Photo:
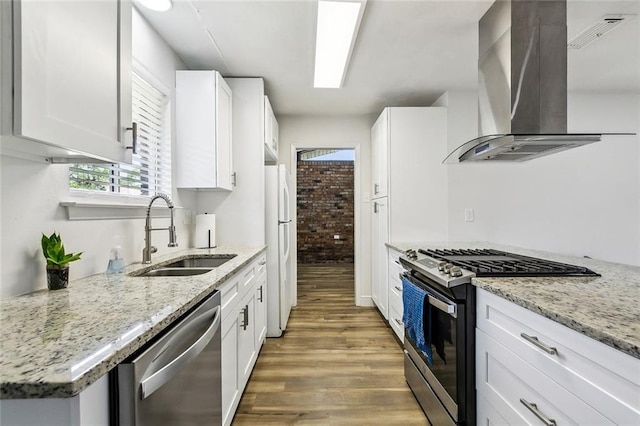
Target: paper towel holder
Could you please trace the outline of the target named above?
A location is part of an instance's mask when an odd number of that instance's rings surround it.
[[[206,249],[216,248],[217,246],[215,242],[215,214],[209,215],[208,211],[196,216],[196,247]],[[203,219],[202,224],[205,229],[198,230],[200,223],[200,219]],[[206,236],[205,238],[204,231],[206,231]],[[208,219],[204,219],[208,216]]]

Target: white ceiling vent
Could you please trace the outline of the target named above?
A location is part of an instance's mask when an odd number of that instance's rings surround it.
[[[623,23],[635,18],[636,14],[609,14],[602,17],[588,27],[568,42],[567,47],[570,49],[581,49],[598,40],[606,34],[623,24]]]

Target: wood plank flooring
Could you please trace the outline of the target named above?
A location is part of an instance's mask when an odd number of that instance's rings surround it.
[[[284,337],[267,339],[238,408],[233,425],[294,424],[317,425],[429,425],[404,378],[402,351],[391,330],[373,307],[354,307],[354,288],[353,265],[298,265],[298,306],[293,309]]]

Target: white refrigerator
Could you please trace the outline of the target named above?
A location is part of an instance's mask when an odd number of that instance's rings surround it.
[[[280,337],[286,328],[292,305],[292,288],[290,267],[291,235],[290,228],[291,224],[289,182],[289,174],[285,165],[277,165],[273,166],[265,166],[265,176],[266,228],[267,258],[267,337]]]

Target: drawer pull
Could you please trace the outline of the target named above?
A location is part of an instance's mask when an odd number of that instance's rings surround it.
[[[398,286],[394,286],[394,287],[398,292],[402,292],[402,288]]]
[[[399,326],[403,326],[403,325],[402,321],[398,320],[400,319],[394,318],[394,320]]]
[[[397,265],[402,267],[401,262],[400,264],[399,260],[394,260],[394,263]]]
[[[557,348],[553,347],[551,347],[539,341],[539,339],[535,336],[530,336],[524,333],[521,333],[521,337],[523,338],[537,347],[541,349],[551,355],[557,355],[558,353]]]
[[[259,262],[259,266],[260,264],[261,266],[266,264],[266,260],[261,260],[263,261]]]
[[[547,426],[556,426],[557,424],[555,420],[551,419],[546,416],[540,411],[535,403],[531,403],[527,401],[523,398],[520,398],[520,402],[545,424]]]

